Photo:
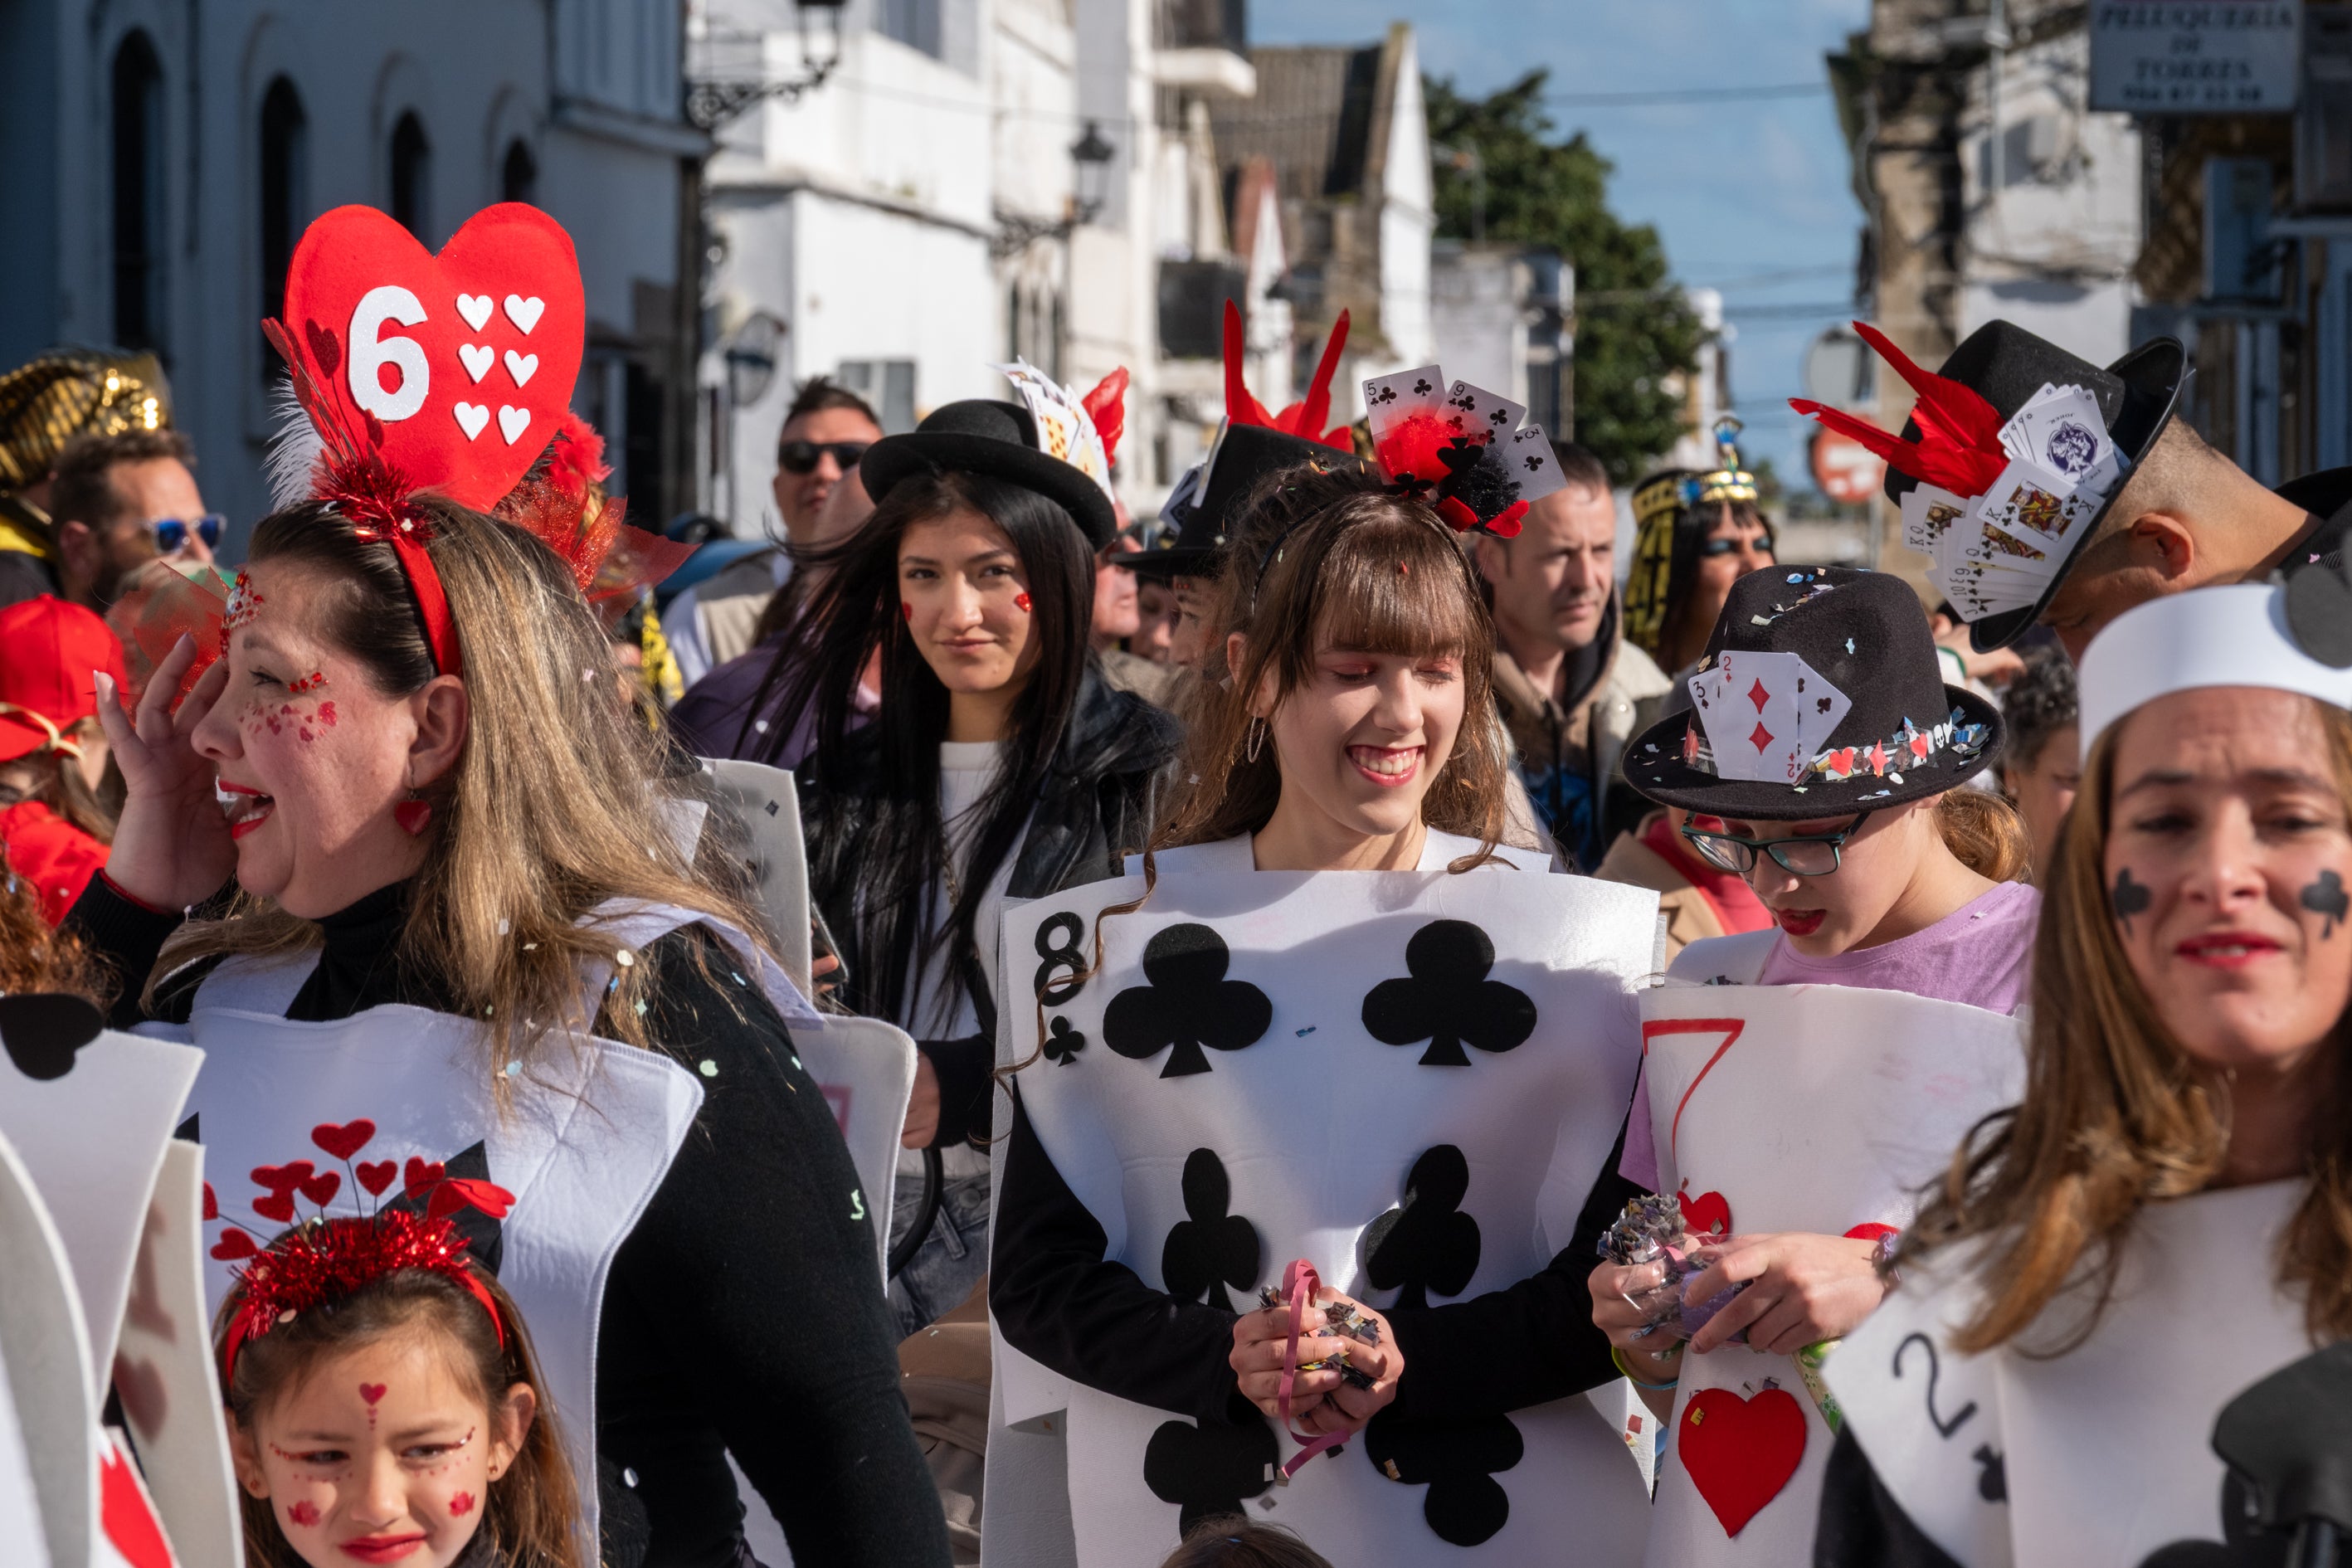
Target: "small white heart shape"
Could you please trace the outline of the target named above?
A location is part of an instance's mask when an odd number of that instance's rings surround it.
[[[499,421],[502,435],[509,445],[516,444],[530,423],[531,416],[528,409],[503,405],[499,409]]]
[[[488,406],[459,401],[454,405],[455,416],[469,440],[478,438],[488,423],[489,412]]]
[[[524,299],[509,294],[504,300],[504,311],[515,326],[527,334],[534,329],[543,310],[543,301],[538,297]]]
[[[492,315],[493,299],[488,295],[476,296],[461,293],[457,297],[457,307],[461,317],[477,331],[482,331]]]
[[[458,357],[474,383],[478,384],[491,370],[497,360],[496,351],[488,345],[461,344],[458,349]]]
[[[539,366],[539,358],[536,354],[521,355],[510,350],[504,354],[505,365],[518,388],[527,384]]]

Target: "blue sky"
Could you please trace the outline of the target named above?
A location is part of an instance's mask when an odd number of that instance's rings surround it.
[[[1828,91],[1794,97],[1629,106],[1552,107],[1561,134],[1580,128],[1615,165],[1609,195],[1620,216],[1656,226],[1679,281],[1723,288],[1733,328],[1731,389],[1754,451],[1770,455],[1786,479],[1805,484],[1802,438],[1810,425],[1787,410],[1784,398],[1798,392],[1802,351],[1840,312],[1750,316],[1744,311],[1841,302],[1849,297],[1861,211],[1851,193],[1848,159]],[[1539,65],[1551,67],[1550,90],[1563,95],[1826,81],[1822,58],[1868,22],[1869,0],[1523,0],[1499,7],[1454,0],[1251,0],[1249,25],[1255,43],[1369,42],[1393,17],[1415,26],[1423,69],[1473,93],[1495,90]]]

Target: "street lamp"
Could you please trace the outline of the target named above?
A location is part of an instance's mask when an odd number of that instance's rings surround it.
[[[1101,211],[1107,192],[1108,166],[1117,150],[1101,135],[1097,121],[1087,120],[1083,136],[1068,150],[1076,166],[1076,214],[1078,222],[1090,222]]]
[[[999,208],[995,215],[999,231],[991,245],[992,256],[1000,260],[1017,254],[1042,239],[1066,239],[1078,226],[1092,222],[1105,205],[1109,165],[1118,151],[1101,133],[1098,121],[1087,120],[1081,138],[1067,150],[1075,166],[1075,193],[1062,219],[1051,221]]]
[[[841,61],[842,15],[848,0],[793,0],[804,74],[775,82],[764,79],[764,59],[755,66],[751,79],[730,79],[719,77],[698,77],[688,80],[686,102],[687,119],[698,129],[709,132],[760,101],[775,97],[790,102],[824,83]],[[812,55],[810,14],[822,13],[824,22],[822,55]],[[763,39],[753,34],[754,46],[763,46]]]

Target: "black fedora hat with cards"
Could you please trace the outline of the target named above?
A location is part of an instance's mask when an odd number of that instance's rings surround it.
[[[1660,721],[1634,739],[1624,752],[1623,775],[1638,793],[1659,804],[1735,819],[1802,821],[1898,805],[1950,789],[1987,767],[2000,751],[2004,729],[1994,705],[1963,688],[1948,684],[1918,598],[1908,584],[1890,574],[1833,566],[1776,565],[1748,574],[1734,584],[1697,670],[1685,683],[1693,707]]]
[[[1969,335],[1933,374],[1918,367],[1877,330],[1857,321],[1855,328],[1918,394],[1914,411],[1898,437],[1836,409],[1799,398],[1790,406],[1855,439],[1889,461],[1884,493],[1901,509],[1905,543],[1930,557],[1929,577],[1969,625],[1972,646],[1981,653],[2006,647],[2036,623],[2124,487],[2132,468],[2154,444],[2175,413],[2189,374],[2185,350],[2174,338],[2156,338],[2103,369],[2011,322],[1996,319]]]

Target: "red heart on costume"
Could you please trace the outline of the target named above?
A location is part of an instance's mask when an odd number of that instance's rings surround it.
[[[241,1230],[232,1228],[224,1231],[220,1238],[210,1250],[210,1256],[217,1260],[231,1261],[256,1256],[258,1249],[250,1237]]]
[[[486,510],[510,489],[546,447],[569,405],[584,347],[584,298],[572,241],[558,223],[533,206],[507,202],[477,212],[436,255],[429,254],[401,224],[374,208],[350,205],[331,210],[310,225],[295,252],[287,276],[282,321],[310,359],[316,382],[347,430],[379,446],[385,458],[415,485],[436,487],[467,506]]]
[[[1698,1391],[1688,1400],[1674,1443],[1685,1470],[1729,1537],[1734,1536],[1784,1488],[1800,1466],[1806,1443],[1806,1420],[1801,1407],[1790,1392],[1773,1386],[1747,1400],[1729,1388],[1717,1387]]]
[[[294,1215],[294,1198],[291,1190],[272,1194],[255,1199],[251,1206],[256,1213],[282,1224],[292,1222]]]
[[[1719,1192],[1708,1192],[1693,1200],[1687,1194],[1678,1193],[1677,1198],[1686,1230],[1695,1237],[1713,1236],[1720,1237],[1731,1234],[1731,1212],[1727,1202]]]
[[[446,1173],[446,1167],[441,1162],[428,1163],[413,1154],[406,1162],[404,1193],[412,1194],[442,1181]]]
[[[308,1161],[296,1161],[283,1166],[262,1166],[254,1168],[249,1175],[256,1184],[274,1193],[289,1192],[315,1172],[314,1164]]]
[[[341,1173],[330,1171],[321,1173],[301,1184],[300,1190],[303,1195],[322,1208],[331,1201],[340,1188],[341,1178]]]
[[[387,1391],[387,1385],[380,1384],[362,1384],[359,1390],[366,1403],[373,1405],[379,1402]]]
[[[509,1191],[486,1181],[457,1178],[446,1181],[435,1189],[427,1209],[427,1219],[438,1219],[468,1204],[492,1218],[504,1218],[510,1210],[514,1198]]]
[[[373,1138],[376,1131],[375,1124],[369,1119],[357,1119],[339,1126],[330,1122],[313,1128],[310,1140],[320,1148],[340,1159],[349,1160]]]
[[[208,1221],[218,1218],[218,1205],[216,1196],[210,1183],[203,1183],[202,1218]]]
[[[1881,1237],[1899,1235],[1898,1227],[1881,1223],[1867,1222],[1854,1226],[1843,1233],[1844,1237],[1876,1242]]]
[[[394,1162],[389,1160],[378,1163],[361,1163],[356,1167],[356,1174],[361,1185],[372,1195],[381,1195],[396,1177],[398,1167]]]

